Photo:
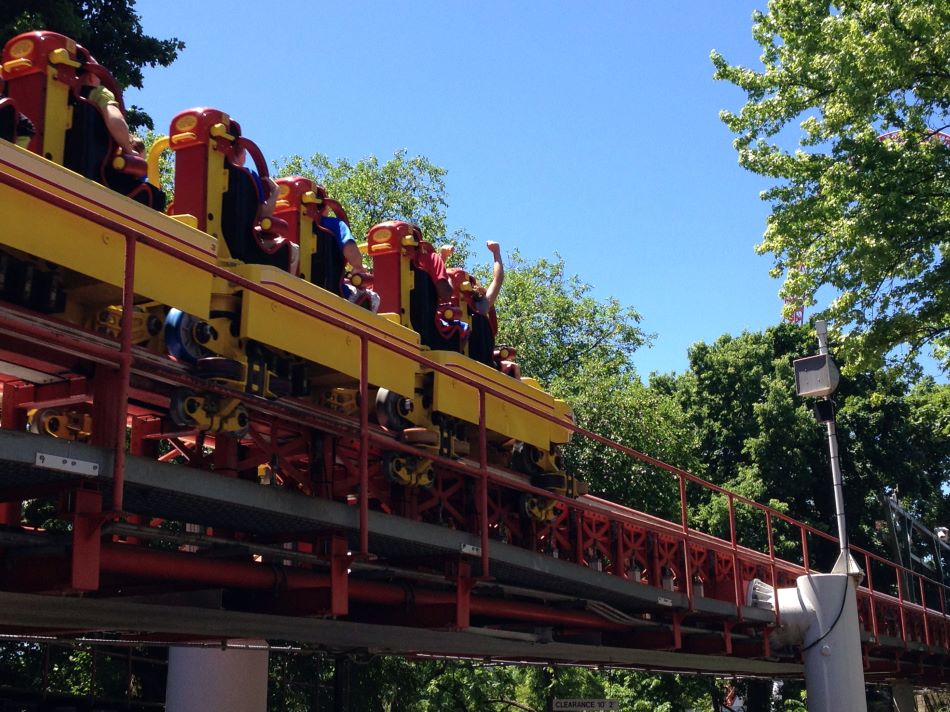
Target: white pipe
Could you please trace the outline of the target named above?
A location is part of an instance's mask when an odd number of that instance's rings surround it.
[[[811,574],[797,578],[796,588],[776,589],[774,600],[780,614],[782,626],[770,639],[777,644],[802,644],[809,712],[867,712],[863,666],[854,582],[853,576],[843,574]]]

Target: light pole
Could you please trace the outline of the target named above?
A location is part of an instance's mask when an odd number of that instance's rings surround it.
[[[848,545],[843,492],[843,479],[839,462],[832,396],[838,386],[840,374],[828,352],[826,323],[819,320],[816,324],[819,342],[819,355],[799,359],[794,362],[797,394],[802,397],[817,397],[816,414],[818,421],[826,426],[830,455],[839,543],[839,555],[831,573],[823,574],[812,571],[797,578],[795,588],[765,590],[772,609],[780,612],[782,624],[773,636],[800,645],[804,664],[809,712],[866,712],[862,650],[855,589],[864,574],[851,556]]]
[[[857,577],[856,584],[863,579],[864,573],[850,554],[844,505],[843,480],[839,459],[834,406],[831,396],[836,390],[840,379],[840,373],[829,353],[826,321],[820,320],[815,324],[819,343],[819,355],[797,359],[794,363],[797,394],[801,397],[818,397],[822,399],[816,403],[816,418],[826,426],[833,485],[836,518],[839,542],[839,555],[832,569],[832,573],[842,573]]]

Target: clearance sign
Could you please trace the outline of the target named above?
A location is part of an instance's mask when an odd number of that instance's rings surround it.
[[[557,712],[583,710],[583,711],[594,710],[620,710],[620,705],[617,700],[601,699],[553,699],[552,711]]]

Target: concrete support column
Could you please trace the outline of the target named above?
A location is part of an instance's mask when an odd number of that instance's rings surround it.
[[[893,684],[891,688],[894,708],[895,712],[917,712],[916,700],[913,686],[909,683],[903,682]]]
[[[231,641],[239,647],[227,648],[170,647],[166,692],[166,712],[206,712],[210,710],[226,710],[230,712],[267,712],[268,653],[266,641],[258,640]],[[250,645],[266,646],[261,649],[246,649]]]
[[[814,622],[808,626],[802,641],[809,712],[867,712],[864,674],[856,600],[854,579],[848,574],[812,574],[797,578],[796,589],[805,609],[813,612]]]

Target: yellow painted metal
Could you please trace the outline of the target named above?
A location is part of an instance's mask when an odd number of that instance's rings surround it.
[[[227,128],[227,124],[223,122],[216,123],[212,125],[209,131],[210,135],[215,138],[222,138],[228,141],[234,141],[236,137],[228,132]],[[228,119],[225,115],[224,120]]]
[[[149,150],[147,158],[148,168],[148,182],[157,187],[161,186],[160,168],[159,167],[161,156],[164,151],[169,149],[169,137],[165,136],[161,136],[156,138]]]
[[[216,149],[217,142],[213,140],[207,143],[208,156],[207,189],[207,213],[206,232],[219,239],[219,253],[222,259],[231,258],[221,227],[221,220],[223,197],[228,188],[228,172],[225,166],[225,154]],[[212,130],[212,136],[216,133]]]
[[[561,444],[569,442],[572,436],[572,432],[566,428],[554,424],[550,424],[550,435],[552,443]],[[560,420],[574,422],[572,407],[564,401],[565,400],[554,398],[554,407],[555,413]]]
[[[82,66],[80,62],[72,59],[70,52],[67,48],[59,48],[50,52],[49,57],[50,64],[55,65],[65,65],[74,68],[79,68]]]
[[[181,214],[177,215],[169,216],[173,219],[185,225],[194,229],[197,229],[198,221],[196,217],[192,215],[188,214]]]
[[[277,268],[260,265],[241,265],[231,268],[240,276],[274,290],[302,306],[332,314],[352,325],[352,331],[329,324],[265,296],[244,291],[240,337],[259,341],[356,379],[360,376],[360,332],[367,331],[417,352],[420,347],[417,333],[380,317],[316,286],[302,281]],[[397,354],[385,347],[370,343],[368,349],[369,383],[407,396],[413,392],[418,364],[411,359]]]
[[[0,71],[0,78],[2,78],[3,71],[9,73],[16,69],[23,67],[32,67],[32,61],[27,58],[23,57],[7,61],[2,64],[2,71]]]
[[[47,66],[46,80],[45,117],[43,139],[43,155],[48,159],[61,165],[64,160],[66,131],[72,126],[72,108],[69,103],[69,86],[57,79],[58,71],[55,65]]]
[[[49,261],[117,288],[124,284],[125,237],[120,231],[107,229],[69,209],[58,207],[11,186],[0,185],[0,244]],[[86,209],[176,248],[211,265],[215,263],[216,241],[202,233],[50,162],[9,144],[0,146],[2,170],[51,195],[67,200],[78,209]],[[151,247],[140,244],[136,252],[135,290],[136,294],[202,317],[208,313],[212,281],[211,274]]]
[[[412,268],[405,247],[400,247],[400,287],[401,291],[400,300],[402,307],[400,311],[400,317],[403,325],[408,328],[412,328],[410,311],[410,294],[415,285],[415,273]]]
[[[317,239],[313,229],[314,221],[306,214],[306,205],[302,205],[297,213],[296,218],[299,222],[298,232],[299,240],[299,271],[302,278],[309,282],[312,278],[311,272],[312,262],[312,257],[316,250],[316,246]],[[304,198],[308,195],[313,195],[311,190]]]
[[[549,394],[531,385],[505,375],[495,369],[454,352],[433,351],[426,354],[434,361],[448,368],[455,374],[462,374],[514,399],[515,403],[526,404],[560,419],[568,421],[570,412],[562,401],[557,401]],[[486,398],[486,426],[490,431],[531,444],[546,451],[554,444],[568,441],[567,428],[551,423],[517,405],[488,394]],[[479,422],[478,395],[475,387],[462,383],[453,377],[434,371],[432,409],[474,424]]]

